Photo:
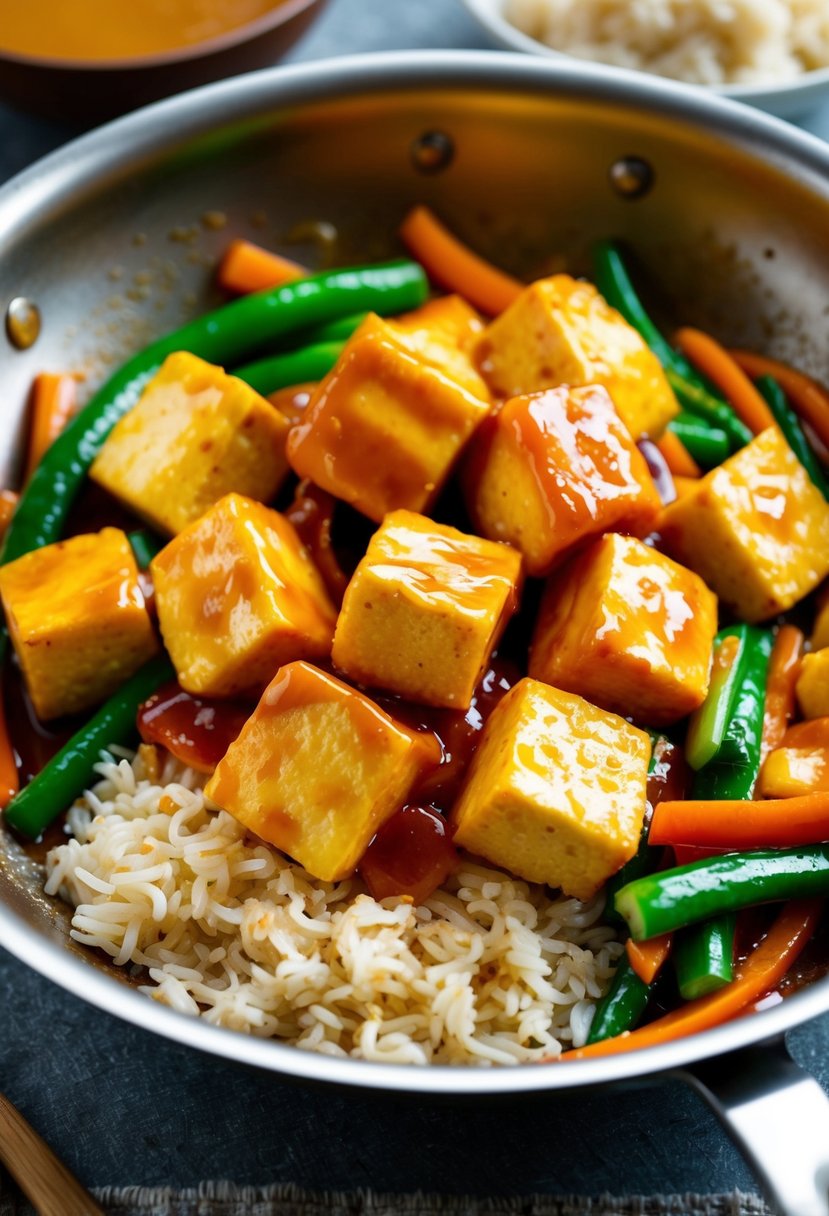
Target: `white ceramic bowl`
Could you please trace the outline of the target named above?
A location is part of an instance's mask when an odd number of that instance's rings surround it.
[[[829,98],[829,67],[805,73],[798,79],[766,86],[749,85],[695,86],[754,106],[782,118],[797,118],[807,114]],[[505,0],[462,0],[468,11],[486,31],[494,43],[505,48],[548,57],[574,61],[575,57],[555,50],[522,32],[504,18],[503,13]]]

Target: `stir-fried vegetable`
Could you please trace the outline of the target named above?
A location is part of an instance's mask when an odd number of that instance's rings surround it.
[[[752,433],[757,434],[774,424],[774,418],[765,401],[749,379],[723,347],[707,334],[693,328],[683,328],[676,335],[677,342],[683,353],[698,370],[710,379],[725,396],[739,418]]]
[[[77,382],[74,376],[42,373],[35,378],[32,389],[29,414],[30,418],[28,451],[24,481],[29,479],[45,453],[67,424],[76,410],[77,398]]]
[[[702,471],[700,467],[689,452],[678,435],[670,429],[663,434],[657,444],[658,449],[665,460],[671,473],[676,477],[699,478]]]
[[[781,362],[756,353],[742,350],[732,350],[730,354],[739,367],[750,376],[757,378],[767,375],[774,379],[784,390],[797,414],[812,427],[825,446],[829,447],[829,392],[813,379]]]
[[[731,982],[734,975],[734,944],[737,919],[733,913],[728,913],[677,935],[672,956],[680,993],[684,1000],[692,1000],[714,991]]]
[[[217,281],[224,290],[234,294],[248,294],[279,286],[308,276],[308,271],[296,262],[241,238],[229,244],[217,270]]]
[[[282,388],[302,383],[317,381],[326,375],[336,363],[344,344],[341,340],[313,344],[294,351],[276,354],[236,369],[234,374],[264,396]]]
[[[756,904],[793,899],[823,897],[829,894],[829,844],[781,850],[759,850],[716,857],[640,878],[624,887],[615,898],[616,909],[625,919],[635,940],[661,935],[716,916]]]
[[[625,944],[626,952],[630,965],[642,981],[648,985],[652,984],[671,954],[674,942],[674,934],[667,934],[660,937],[653,938],[640,942],[635,942],[629,937]]]
[[[676,844],[718,849],[745,849],[809,845],[829,840],[829,793],[815,793],[798,797],[749,801],[702,801],[664,802],[655,810],[650,829],[650,839],[653,844],[672,845]]]
[[[639,1029],[565,1054],[564,1058],[569,1060],[594,1057],[652,1047],[709,1029],[738,1015],[761,997],[774,990],[795,962],[815,932],[822,910],[822,903],[817,900],[797,901],[784,907],[766,936],[746,960],[737,966],[734,981],[715,993],[687,1004]]]
[[[417,206],[409,213],[400,228],[400,236],[409,251],[426,269],[430,277],[442,286],[461,295],[480,310],[491,315],[496,315],[506,309],[521,293],[523,286],[519,281],[501,271],[465,246],[447,229],[427,207]]]
[[[636,1025],[644,1014],[650,994],[650,986],[641,979],[631,965],[627,957],[623,956],[618,965],[608,991],[596,1007],[587,1040],[588,1045],[622,1034]]]
[[[731,452],[751,441],[752,433],[736,415],[733,410],[700,385],[690,383],[670,367],[666,369],[667,379],[683,409],[689,413],[697,416],[725,432],[728,437]]]
[[[705,702],[690,718],[685,743],[685,752],[688,763],[695,770],[701,769],[716,757],[732,716],[732,709],[740,683],[742,668],[742,658],[746,649],[746,626],[719,633],[716,639],[709,687]]]
[[[728,436],[724,430],[708,424],[705,420],[687,412],[682,413],[669,424],[669,428],[680,440],[697,464],[705,470],[715,467],[727,458],[731,450]]]
[[[810,478],[825,498],[829,499],[829,483],[795,414],[789,408],[784,391],[777,382],[769,376],[764,376],[757,380],[757,388],[763,397],[792,450],[807,472]]]

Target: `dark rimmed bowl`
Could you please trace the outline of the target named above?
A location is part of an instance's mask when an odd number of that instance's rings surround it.
[[[99,122],[167,96],[234,75],[272,65],[288,51],[321,13],[327,0],[274,0],[276,6],[268,14],[207,41],[161,53],[125,58],[86,60],[20,55],[0,50],[0,97],[16,106],[46,116],[74,122]]]

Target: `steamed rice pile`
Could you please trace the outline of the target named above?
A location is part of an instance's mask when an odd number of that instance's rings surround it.
[[[829,65],[829,3],[825,0],[504,0],[504,17],[522,31],[556,49],[575,56],[701,84],[764,84],[791,80],[809,70]]]
[[[68,814],[72,838],[49,853],[47,894],[59,893],[74,906],[72,937],[107,953],[117,964],[141,967],[145,993],[173,1008],[240,1031],[285,1040],[307,1049],[397,1063],[505,1064],[538,1060],[585,1041],[595,1001],[603,992],[622,949],[611,928],[601,924],[602,898],[583,904],[470,861],[421,908],[395,898],[376,903],[354,879],[335,884],[318,881],[275,850],[249,837],[236,819],[207,805],[201,787],[206,778],[169,760],[160,768],[155,749],[142,748],[135,760],[113,759],[97,766],[102,779]]]

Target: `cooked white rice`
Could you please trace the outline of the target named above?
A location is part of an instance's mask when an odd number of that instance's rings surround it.
[[[707,85],[738,83],[757,85],[792,80],[806,71],[829,65],[829,3],[825,0],[504,0],[504,16],[518,29],[556,49],[579,57]]]
[[[143,749],[135,759],[103,762],[97,768],[102,779],[68,814],[72,838],[49,853],[47,894],[59,893],[74,906],[72,937],[105,952],[118,964],[145,967],[143,992],[173,1008],[237,1030],[284,1039],[306,1049],[396,1063],[507,1064],[537,1060],[585,1041],[595,1000],[602,994],[622,949],[612,929],[600,923],[602,899],[583,904],[466,859],[450,883],[419,908],[398,898],[375,902],[355,879],[335,884],[318,881],[278,852],[248,836],[237,820],[207,804],[201,788],[204,778],[168,758],[160,773],[154,749]]]

